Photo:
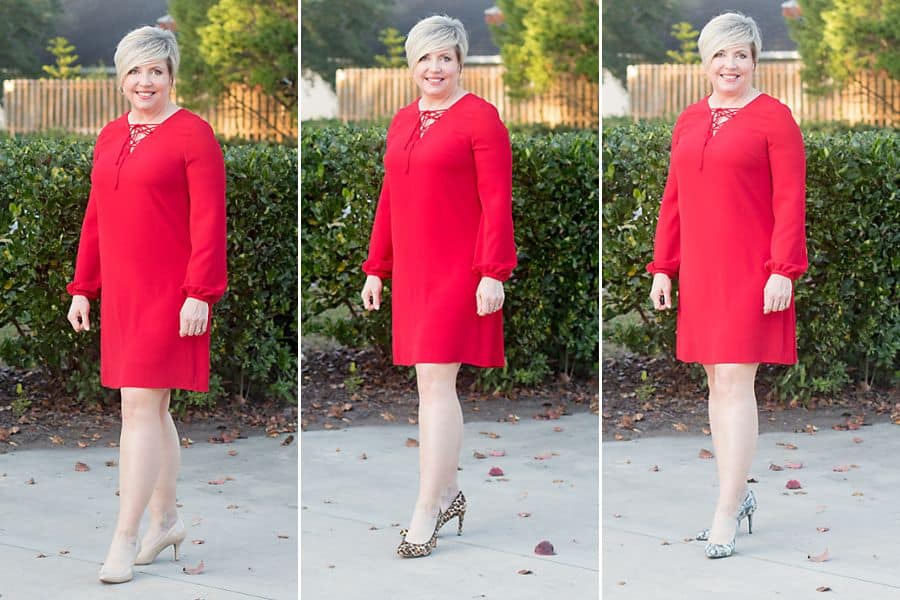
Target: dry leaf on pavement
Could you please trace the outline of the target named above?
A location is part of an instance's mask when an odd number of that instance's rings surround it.
[[[792,479],[787,482],[786,487],[788,489],[796,490],[797,489],[801,489],[802,487],[799,481],[794,479]]]
[[[827,561],[830,559],[829,553],[827,547],[822,554],[816,555],[808,555],[808,560],[814,562],[819,563]]]
[[[196,567],[184,567],[183,570],[184,573],[190,575],[196,575],[202,573],[206,567],[202,559]]]
[[[418,447],[419,445],[419,441],[413,438],[407,438],[405,445],[408,447]]]
[[[556,553],[552,543],[547,540],[543,540],[537,544],[534,550],[535,554],[543,556],[556,555]]]
[[[503,476],[504,474],[503,470],[500,468],[495,466],[490,469],[489,474],[491,476]]]
[[[90,470],[90,468],[87,464],[80,462],[76,462],[74,467],[75,471],[82,472],[86,472]]]
[[[698,457],[702,459],[712,459],[715,455],[710,451],[704,448],[702,448],[699,452]]]

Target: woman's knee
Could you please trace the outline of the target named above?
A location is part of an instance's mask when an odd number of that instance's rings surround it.
[[[168,390],[162,390],[138,388],[121,388],[121,406],[123,423],[129,424],[150,422],[160,419],[163,406],[167,406]]]
[[[421,363],[416,365],[417,385],[421,396],[425,396],[442,395],[448,392],[455,392],[456,382],[456,378],[460,365],[457,363],[441,364],[431,363]]]
[[[739,395],[743,395],[747,392],[753,390],[758,364],[715,364],[712,369],[712,375],[710,379],[710,389],[716,397],[728,398]]]

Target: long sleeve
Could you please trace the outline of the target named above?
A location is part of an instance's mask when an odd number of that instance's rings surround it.
[[[800,130],[786,107],[783,119],[774,120],[767,134],[769,162],[772,180],[772,206],[774,217],[770,259],[764,264],[769,273],[776,273],[795,280],[808,269],[805,229],[806,162],[804,146]]]
[[[663,273],[671,277],[675,277],[679,271],[681,257],[680,244],[680,218],[678,204],[678,195],[677,180],[672,158],[677,141],[679,130],[677,123],[673,131],[668,175],[661,203],[657,226],[655,235],[653,261],[646,266],[646,270],[651,273]]]
[[[226,238],[225,169],[222,152],[210,127],[204,123],[190,135],[185,148],[185,165],[190,206],[189,223],[191,250],[182,290],[185,295],[213,304],[221,298],[227,286]]]
[[[83,295],[90,299],[99,298],[102,285],[99,244],[99,233],[97,215],[97,202],[93,186],[92,185],[82,226],[73,281],[67,284],[66,289],[70,295]],[[96,164],[100,139],[99,135],[93,154],[92,164]]]
[[[376,209],[376,213],[370,238],[368,256],[361,269],[368,275],[373,275],[383,279],[391,278],[393,263],[393,252],[391,226],[391,212],[390,193],[387,176],[385,175]]]
[[[491,107],[491,113],[473,124],[472,148],[476,170],[478,193],[482,211],[476,242],[472,269],[480,274],[502,281],[508,280],[517,263],[512,216],[512,157],[509,136],[495,108]]]
[[[70,295],[83,295],[90,299],[95,299],[99,297],[101,288],[101,277],[97,210],[95,194],[92,187],[89,198],[82,226],[76,262],[74,279],[65,287]]]

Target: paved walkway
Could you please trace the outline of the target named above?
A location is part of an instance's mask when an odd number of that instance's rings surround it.
[[[179,502],[188,532],[178,563],[172,561],[171,547],[162,553],[152,565],[137,567],[134,581],[118,585],[101,584],[96,576],[107,549],[117,513],[117,468],[104,466],[106,461],[117,460],[118,449],[108,448],[22,450],[0,455],[0,599],[5,600],[34,600],[54,597],[69,600],[94,600],[106,598],[203,600],[290,599],[297,598],[297,443],[281,447],[281,438],[256,437],[218,446],[201,441],[182,451],[182,466],[179,483]],[[196,567],[202,559],[206,571],[195,576],[182,573],[183,566]],[[83,462],[91,468],[86,472],[75,472],[75,462]],[[226,479],[222,485],[210,485],[208,481]],[[204,539],[202,546],[191,541]]]
[[[417,489],[418,448],[406,446],[407,438],[418,438],[416,426],[372,426],[333,431],[306,432],[302,435],[301,546],[301,597],[316,600],[559,600],[595,600],[598,595],[598,416],[579,414],[551,421],[522,421],[517,424],[484,422],[466,423],[459,481],[469,503],[462,537],[455,536],[455,520],[441,531],[438,546],[429,558],[403,560],[394,554],[414,503]],[[536,556],[534,547],[545,538],[555,546],[556,556]],[[503,457],[475,458],[474,452],[489,454],[490,450],[506,451]],[[487,475],[494,465],[504,470],[504,479]],[[494,439],[480,432],[498,434]]]
[[[786,598],[792,600],[838,598],[876,600],[900,599],[900,426],[884,424],[848,431],[823,430],[813,435],[802,433],[770,433],[761,436],[751,476],[759,482],[751,484],[759,500],[753,535],[747,535],[746,519],[737,540],[737,553],[728,559],[710,560],[705,557],[702,542],[684,540],[708,525],[717,495],[715,462],[697,457],[701,448],[712,450],[710,437],[653,438],[603,443],[603,600],[662,598],[669,600],[721,597],[729,600]],[[814,563],[807,558],[827,551],[831,559]],[[770,463],[783,467],[802,464],[800,469],[769,470]],[[800,490],[785,489],[791,478],[801,482]],[[823,586],[831,589],[828,593],[815,591]]]

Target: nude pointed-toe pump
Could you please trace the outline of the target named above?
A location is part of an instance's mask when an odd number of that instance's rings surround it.
[[[113,584],[127,582],[133,579],[134,573],[133,569],[134,559],[125,568],[115,571],[108,567],[107,562],[102,565],[98,574],[98,577],[101,582]],[[140,551],[140,541],[136,539],[134,551],[135,558]]]
[[[171,545],[174,549],[174,560],[178,561],[179,549],[181,544],[186,536],[186,532],[184,524],[180,516],[174,525],[154,544],[142,549],[138,554],[135,560],[135,565],[142,565],[151,564],[156,558],[161,551]]]

